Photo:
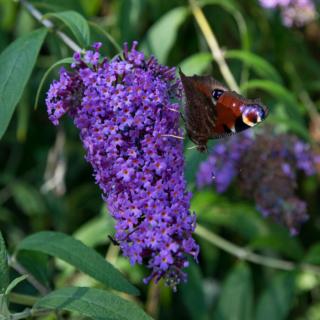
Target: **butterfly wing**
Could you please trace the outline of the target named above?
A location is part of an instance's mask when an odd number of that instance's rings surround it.
[[[214,133],[211,138],[215,139],[220,138],[240,132],[252,127],[256,125],[262,121],[267,117],[268,113],[268,108],[261,103],[259,99],[247,99],[233,91],[225,91],[218,100],[216,104],[216,125],[214,129]]]
[[[197,144],[200,148],[205,146],[209,138],[211,138],[214,132],[216,117],[216,109],[212,97],[212,93],[215,88],[224,91],[228,89],[220,83],[209,76],[196,76],[188,77],[183,74],[180,69],[180,75],[185,94],[186,102],[185,108],[186,128],[188,135],[193,142]]]
[[[189,137],[197,146],[198,150],[205,151],[207,142],[210,139],[222,138],[250,128],[264,120],[268,114],[268,108],[258,100],[247,99],[233,91],[229,90],[223,85],[210,76],[199,76],[195,75],[191,77],[185,76],[180,69],[180,75],[185,94],[186,102],[185,111],[186,121],[186,129]]]

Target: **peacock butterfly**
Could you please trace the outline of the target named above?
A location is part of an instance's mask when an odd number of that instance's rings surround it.
[[[268,116],[268,108],[262,104],[259,99],[247,99],[233,91],[231,91],[211,76],[187,76],[180,70],[180,75],[184,90],[186,100],[185,113],[185,123],[188,136],[196,145],[198,150],[202,152],[207,151],[207,143],[209,139],[216,139],[237,133],[252,127],[263,121]]]

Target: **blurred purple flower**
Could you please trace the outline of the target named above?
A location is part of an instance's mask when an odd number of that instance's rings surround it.
[[[199,170],[197,176],[197,184],[199,188],[203,188],[204,186],[214,184],[216,188],[217,192],[224,192],[228,187],[237,175],[239,186],[247,197],[254,199],[256,203],[257,208],[264,217],[271,217],[276,221],[288,227],[292,235],[298,234],[300,225],[308,219],[306,208],[306,204],[295,195],[297,173],[300,169],[307,175],[311,175],[315,173],[315,166],[320,159],[313,154],[308,144],[304,143],[297,138],[286,134],[276,135],[271,132],[268,131],[258,134],[254,137],[247,134],[238,135],[230,139],[227,143],[221,144],[217,144],[209,156],[207,160],[200,164]],[[213,171],[215,179],[210,178]]]
[[[283,24],[289,27],[296,26],[301,27],[316,19],[317,14],[314,2],[311,0],[260,0],[260,4],[264,7],[269,9],[273,9],[277,7],[280,8]]]
[[[202,188],[207,185],[214,183],[216,187],[217,192],[221,193],[226,191],[233,179],[238,173],[238,165],[240,160],[243,155],[249,148],[252,142],[251,134],[250,132],[241,133],[238,137],[241,137],[241,143],[218,143],[212,151],[207,160],[201,163],[199,169],[197,176],[197,184],[198,188]]]
[[[182,135],[179,131],[179,105],[171,102],[172,98],[181,98],[180,84],[175,77],[175,69],[160,65],[154,57],[145,60],[144,54],[136,50],[136,41],[129,52],[125,43],[123,53],[124,59],[116,58],[110,61],[101,58],[99,52],[100,45],[94,45],[94,51],[88,51],[83,57],[76,52],[72,72],[61,69],[59,81],[52,82],[46,101],[50,120],[57,125],[61,116],[67,113],[73,118],[75,124],[80,131],[80,136],[86,151],[86,159],[92,165],[96,182],[102,190],[104,199],[107,203],[111,214],[116,220],[116,233],[115,238],[119,243],[124,255],[130,259],[131,264],[146,264],[152,271],[146,282],[153,278],[156,282],[163,278],[174,289],[179,282],[184,281],[186,276],[182,269],[188,265],[187,256],[190,255],[197,259],[199,249],[192,237],[196,222],[195,215],[189,212],[191,194],[187,192],[184,177],[183,141],[163,135]]]

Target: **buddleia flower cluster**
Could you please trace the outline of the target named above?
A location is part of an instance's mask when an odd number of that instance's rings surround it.
[[[260,0],[260,4],[264,7],[269,9],[280,8],[283,24],[289,27],[296,26],[301,27],[307,24],[315,19],[317,15],[315,5],[312,0]]]
[[[191,256],[197,259],[199,249],[192,236],[196,222],[195,215],[189,211],[191,193],[187,192],[184,174],[183,141],[172,137],[181,135],[179,127],[179,105],[173,101],[181,98],[181,85],[175,75],[175,69],[160,65],[154,57],[146,59],[142,52],[137,51],[137,45],[135,41],[130,51],[125,43],[122,55],[111,60],[101,57],[99,51],[101,44],[96,44],[84,54],[75,53],[71,71],[61,70],[59,80],[52,83],[48,92],[46,101],[49,118],[56,126],[64,114],[70,115],[80,132],[80,136],[86,153],[86,160],[92,165],[94,178],[101,189],[111,215],[116,221],[115,239],[119,244],[123,254],[129,258],[131,263],[145,264],[152,270],[145,283],[152,279],[157,282],[162,278],[174,289],[179,282],[187,280],[183,270],[188,264],[187,257]]]
[[[309,145],[299,140],[296,136],[285,134],[274,134],[271,130],[260,132],[254,136],[250,133],[245,133],[232,137],[228,142],[217,144],[212,151],[207,160],[201,163],[197,175],[197,184],[199,189],[214,184],[217,192],[225,192],[233,180],[237,179],[238,185],[244,195],[254,200],[257,208],[264,217],[271,217],[277,222],[286,226],[294,236],[299,232],[300,225],[308,219],[306,203],[297,197],[296,193],[297,185],[297,176],[300,171],[307,175],[315,174],[316,164],[320,162],[319,157],[314,155]]]

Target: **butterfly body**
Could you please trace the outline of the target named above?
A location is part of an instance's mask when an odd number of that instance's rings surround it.
[[[196,145],[198,150],[202,152],[207,150],[206,146],[209,139],[216,139],[240,132],[254,126],[264,120],[268,113],[268,109],[258,100],[247,99],[233,91],[228,90],[224,85],[209,76],[198,76],[186,77],[180,69],[180,75],[184,90],[186,101],[185,111],[186,121],[186,128],[188,136]]]

